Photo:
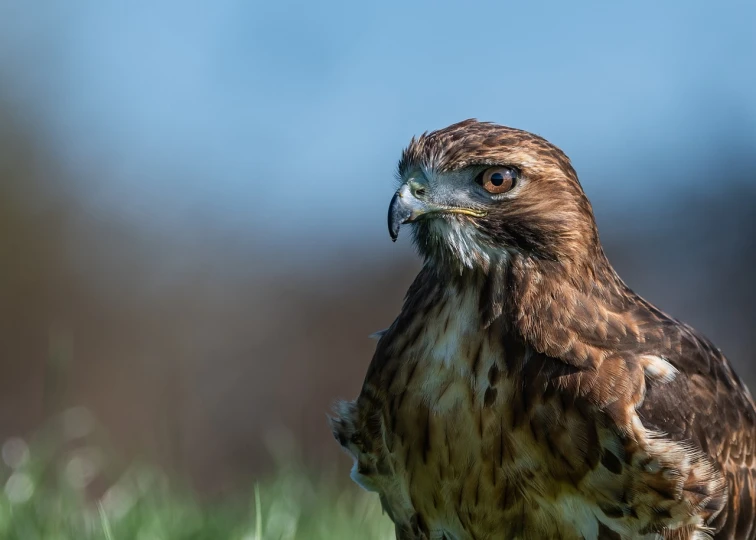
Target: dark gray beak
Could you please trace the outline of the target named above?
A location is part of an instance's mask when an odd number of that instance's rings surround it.
[[[416,219],[420,216],[433,210],[433,209],[418,197],[423,195],[425,191],[421,185],[413,183],[404,183],[394,195],[391,201],[388,212],[388,228],[392,241],[396,241],[401,225],[412,221]]]
[[[442,214],[461,214],[474,217],[481,217],[486,215],[486,211],[466,207],[443,204],[433,202],[428,184],[411,178],[399,188],[392,198],[388,212],[388,228],[392,240],[396,241],[400,229],[403,224],[415,221],[421,217]]]

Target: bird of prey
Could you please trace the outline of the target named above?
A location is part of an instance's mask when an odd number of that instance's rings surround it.
[[[377,492],[400,540],[675,539],[756,539],[756,414],[752,397],[720,350],[696,330],[670,317],[630,290],[615,272],[602,250],[591,206],[566,155],[558,147],[531,133],[490,123],[468,120],[412,139],[398,163],[400,186],[389,205],[388,226],[393,240],[404,223],[409,223],[424,266],[407,293],[400,315],[380,337],[358,399],[337,404],[331,424],[335,437],[354,459],[351,477],[366,489]]]

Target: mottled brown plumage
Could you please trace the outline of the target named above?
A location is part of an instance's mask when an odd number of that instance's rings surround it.
[[[590,206],[567,156],[544,139],[516,129],[469,120],[412,140],[399,162],[400,187],[391,205],[389,228],[394,237],[402,222],[412,222],[414,239],[426,263],[409,290],[400,315],[381,337],[357,401],[340,403],[331,424],[336,437],[355,459],[352,477],[365,488],[377,491],[400,539],[629,539],[633,538],[745,540],[756,538],[756,414],[751,396],[720,351],[697,331],[666,315],[631,291],[616,274],[603,253]],[[516,182],[494,191],[480,180],[482,171],[499,183],[516,175]]]

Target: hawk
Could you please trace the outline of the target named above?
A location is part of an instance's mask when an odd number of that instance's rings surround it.
[[[400,315],[380,337],[358,399],[337,404],[331,424],[335,437],[355,459],[351,477],[365,489],[376,491],[401,540],[469,540],[756,539],[756,413],[751,395],[718,348],[693,328],[667,315],[629,289],[610,265],[601,245],[590,204],[565,153],[541,137],[509,127],[469,120],[412,139],[398,165],[399,186],[389,206],[388,227],[395,240],[402,225],[409,222],[424,266],[407,293]]]

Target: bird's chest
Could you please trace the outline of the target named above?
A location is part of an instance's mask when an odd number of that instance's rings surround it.
[[[569,457],[553,455],[570,452],[570,429],[583,429],[558,404],[545,400],[526,404],[521,371],[515,369],[529,354],[525,348],[507,345],[497,328],[483,330],[477,318],[474,299],[463,299],[431,312],[429,319],[411,321],[392,342],[384,345],[388,361],[382,375],[364,388],[358,404],[362,406],[367,433],[372,433],[361,474],[359,458],[353,477],[364,486],[380,492],[387,510],[394,520],[416,530],[406,538],[443,538],[485,538],[494,533],[510,538],[593,538],[581,522],[596,523],[570,484],[570,474],[579,476],[584,459],[572,464]],[[380,418],[380,429],[370,425],[370,419]]]

